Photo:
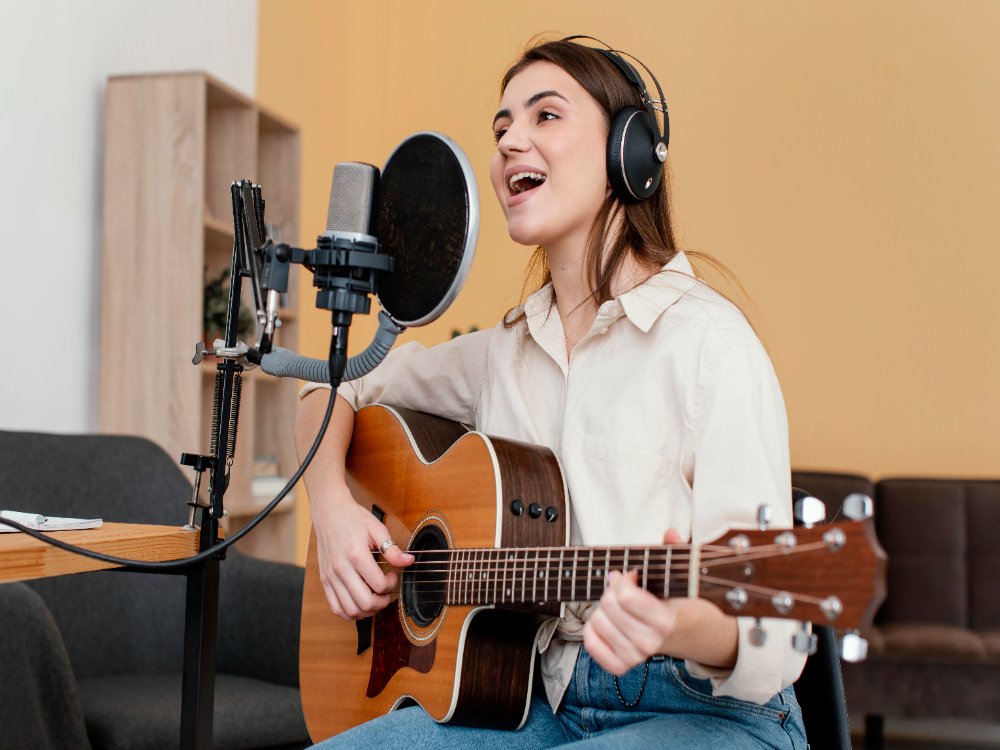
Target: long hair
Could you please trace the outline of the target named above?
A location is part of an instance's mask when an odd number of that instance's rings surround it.
[[[671,218],[669,195],[669,176],[666,172],[658,188],[650,198],[635,204],[625,204],[612,193],[603,202],[590,229],[584,255],[594,303],[598,305],[612,298],[612,282],[630,253],[644,266],[660,268],[678,253]],[[549,62],[563,69],[583,87],[605,112],[609,125],[614,115],[626,106],[645,107],[638,89],[626,80],[619,69],[596,49],[573,42],[560,40],[531,44],[503,77],[500,88],[501,96],[514,76],[535,62]],[[529,262],[522,297],[527,296],[532,279],[541,277],[532,292],[540,289],[551,280],[543,249],[538,247]],[[509,328],[523,318],[523,314],[511,316],[512,310],[503,320]]]

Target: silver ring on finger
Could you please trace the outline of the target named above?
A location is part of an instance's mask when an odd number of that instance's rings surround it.
[[[383,556],[391,547],[396,546],[395,542],[393,541],[391,537],[387,537],[386,539],[382,541],[379,547],[380,552]]]

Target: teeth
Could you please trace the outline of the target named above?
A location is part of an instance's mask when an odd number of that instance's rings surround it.
[[[540,183],[545,181],[546,175],[539,173],[526,171],[512,175],[509,181],[509,186],[512,192],[517,193],[523,191],[514,185],[522,179],[529,178]]]

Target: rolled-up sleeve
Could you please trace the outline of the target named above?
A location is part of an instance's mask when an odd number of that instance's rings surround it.
[[[394,349],[377,368],[362,378],[341,384],[337,392],[356,410],[376,402],[430,413],[469,425],[476,424],[476,411],[486,377],[487,360],[492,329],[463,335],[429,349],[413,341]],[[328,385],[309,384],[301,390],[301,397],[311,391]]]
[[[770,505],[773,528],[790,528],[792,524],[790,473],[787,420],[782,396],[772,366],[760,343],[755,342],[733,346],[705,366],[698,383],[692,434],[694,449],[692,542],[710,543],[728,530],[756,526],[755,509],[761,504]],[[763,703],[796,679],[804,666],[806,656],[791,647],[791,638],[799,623],[766,618],[761,624],[766,634],[763,645],[753,645],[749,638],[755,622],[752,618],[737,618],[739,637],[736,665],[731,669],[716,669],[688,661],[687,667],[695,676],[712,679],[713,693]]]

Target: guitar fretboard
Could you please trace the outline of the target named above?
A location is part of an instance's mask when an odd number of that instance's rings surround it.
[[[446,603],[458,605],[493,604],[529,605],[550,602],[588,602],[600,599],[611,571],[635,571],[641,587],[660,597],[697,595],[697,578],[693,582],[689,575],[693,563],[697,569],[697,547],[686,545],[623,547],[488,548],[429,551],[420,554],[409,573],[418,590],[440,596],[442,592]]]

